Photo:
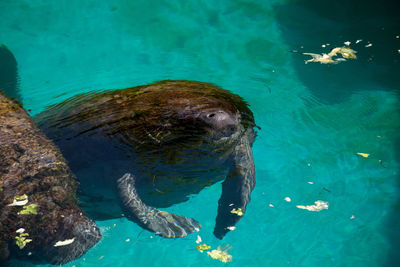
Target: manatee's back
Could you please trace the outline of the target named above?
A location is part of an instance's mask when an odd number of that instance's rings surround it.
[[[26,258],[30,260],[56,264],[64,263],[79,257],[97,242],[101,236],[99,230],[93,221],[82,215],[82,210],[76,206],[75,196],[76,184],[74,177],[61,153],[53,144],[34,124],[21,105],[5,96],[0,92],[0,223],[0,259],[6,259],[8,256]],[[18,206],[10,206],[16,196],[27,195],[28,204],[35,204],[37,214],[19,215],[22,207]],[[31,240],[24,248],[17,248],[15,241],[18,234],[14,231],[23,227]],[[74,245],[62,247],[54,247],[55,242],[75,237]],[[29,250],[33,255],[27,257]]]

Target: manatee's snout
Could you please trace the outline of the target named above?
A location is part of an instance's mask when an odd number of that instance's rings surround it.
[[[58,230],[59,234],[53,242],[39,253],[40,257],[53,264],[64,264],[80,257],[101,239],[101,233],[96,223],[81,214],[75,214],[69,215],[64,218],[64,223],[62,228]]]
[[[208,125],[210,126],[210,128],[218,133],[223,136],[229,136],[235,133],[238,129],[238,120],[237,115],[233,114],[231,114],[225,111],[220,109],[215,109],[217,110],[209,110],[205,112],[202,113],[201,117],[204,122]]]

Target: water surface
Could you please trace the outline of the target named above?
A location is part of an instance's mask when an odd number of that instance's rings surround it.
[[[199,233],[204,242],[214,247],[232,245],[233,266],[397,266],[400,261],[397,251],[400,247],[399,203],[400,125],[399,96],[400,33],[399,8],[395,1],[331,1],[301,0],[249,1],[243,0],[221,1],[138,1],[120,0],[116,1],[94,0],[88,1],[2,0],[0,4],[0,41],[12,51],[18,63],[20,93],[24,107],[34,115],[53,104],[79,93],[96,90],[128,87],[165,79],[185,79],[211,82],[240,95],[249,103],[261,130],[254,145],[257,183],[245,216],[221,242],[212,235],[222,185],[216,184],[203,190],[188,201],[172,206],[168,211],[193,217],[204,226]],[[219,266],[223,264],[195,250],[196,233],[177,241],[158,237],[123,218],[98,222],[104,238],[83,257],[64,266]],[[301,52],[326,53],[334,47],[343,46],[345,41],[351,41],[350,47],[357,51],[357,59],[329,66],[317,63],[303,64],[307,57]],[[317,200],[329,201],[329,209],[316,212],[298,209],[295,205],[311,205]],[[15,261],[11,266],[27,266]],[[370,154],[367,159],[356,153]],[[284,201],[284,197],[291,197],[291,202]]]

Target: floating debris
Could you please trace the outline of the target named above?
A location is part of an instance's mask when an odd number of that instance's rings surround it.
[[[198,235],[197,236],[196,243],[199,244],[202,242],[202,238]]]
[[[71,239],[62,240],[64,241],[59,241],[54,244],[54,247],[65,246],[71,244],[75,241],[75,237]]]
[[[360,39],[356,41],[356,44],[360,43],[362,40],[363,39]]]
[[[305,63],[306,64],[313,62],[318,62],[322,64],[325,64],[336,63],[330,56],[326,54],[322,54],[308,53],[303,53],[304,55],[308,55],[312,57],[312,59],[306,60]]]
[[[26,238],[30,235],[27,233],[20,233],[18,237],[17,235],[15,238],[16,242],[16,245],[21,249],[23,249],[26,245],[28,243],[32,241],[32,239],[30,239]]]
[[[26,230],[23,228],[18,228],[20,229],[16,230],[16,233],[22,233]]]
[[[351,215],[350,220],[356,219],[355,218],[355,216],[353,215]]]
[[[202,245],[198,245],[196,246],[197,250],[199,250],[202,254],[203,252],[203,251],[211,249],[211,246],[210,246],[206,244],[200,244]]]
[[[347,41],[343,43],[347,46],[350,46],[351,42],[349,41]]]
[[[398,49],[398,53],[400,54],[400,49]]]
[[[310,184],[314,184],[314,182],[313,181],[309,181],[306,183]]]
[[[364,153],[357,153],[357,155],[359,155],[365,158],[368,158],[370,154]]]
[[[324,209],[328,209],[329,203],[324,201],[318,200],[314,202],[316,204],[314,205],[308,205],[306,206],[300,205],[295,206],[300,209],[305,209],[311,211],[320,211]]]
[[[291,198],[289,197],[285,197],[284,200],[288,202],[291,202]]]
[[[214,250],[207,252],[207,255],[214,259],[216,259],[220,260],[220,261],[225,263],[230,262],[232,262],[232,256],[226,251],[232,248],[232,247],[228,245],[223,249],[222,250],[220,246],[215,250]]]
[[[269,207],[273,207],[275,206],[271,203],[270,202]]]
[[[99,259],[100,260],[104,258],[104,256],[100,256]]]
[[[8,206],[23,206],[27,204],[28,202],[28,196],[25,194],[21,196],[15,196],[12,203],[7,205]]]
[[[31,205],[23,206],[23,209],[16,214],[20,215],[27,215],[32,214],[36,215],[37,214],[37,210],[38,204],[29,204]]]
[[[365,47],[371,47],[372,45],[372,43],[368,43],[370,44],[365,45]]]
[[[346,47],[341,47],[343,48],[340,48],[339,52],[337,52],[341,54],[343,58],[348,59],[355,59],[358,57],[354,54],[358,53],[356,51],[350,48]],[[338,60],[341,58],[337,59]]]
[[[241,208],[237,208],[239,209],[235,209],[231,210],[232,215],[233,214],[237,214],[239,216],[243,216],[243,213]]]
[[[124,241],[126,242],[130,242],[130,238],[128,238]]]
[[[236,227],[234,226],[230,226],[226,228],[231,231],[232,231],[236,229]]]
[[[328,54],[322,53],[324,54],[307,53],[303,53],[304,55],[308,55],[312,57],[312,59],[306,60],[305,63],[306,64],[313,62],[318,62],[322,64],[336,64],[343,61],[347,61],[344,59],[355,59],[357,58],[355,54],[357,53],[356,51],[348,47],[335,47]],[[343,58],[339,58],[333,59],[333,57],[336,57],[339,53],[342,57]]]

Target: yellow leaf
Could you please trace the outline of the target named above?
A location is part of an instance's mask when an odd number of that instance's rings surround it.
[[[207,250],[211,248],[212,247],[206,244],[200,244],[202,245],[197,245],[196,247],[200,252],[204,252],[202,251]]]
[[[368,158],[370,154],[364,153],[356,153],[359,155],[365,158]]]
[[[225,263],[230,262],[232,262],[232,256],[226,251],[232,248],[228,245],[223,249],[220,248],[222,247],[219,247],[215,250],[214,250],[207,252],[207,255],[214,259],[216,259],[220,260],[220,261]]]
[[[231,212],[233,214],[237,214],[238,216],[242,216],[243,214],[242,210],[240,209],[242,208],[237,208],[239,209],[232,209]]]

